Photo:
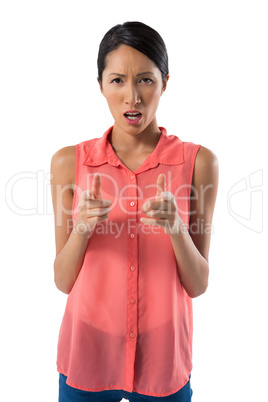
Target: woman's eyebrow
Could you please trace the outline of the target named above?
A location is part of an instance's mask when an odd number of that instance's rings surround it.
[[[139,73],[135,76],[139,76],[147,74],[151,74],[155,75],[153,74],[155,73],[148,71],[140,73]],[[126,75],[118,73],[111,73],[107,76],[113,75],[122,76],[120,77],[125,77]]]

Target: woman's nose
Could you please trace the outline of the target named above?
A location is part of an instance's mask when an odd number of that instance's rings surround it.
[[[137,89],[134,85],[130,85],[126,87],[125,102],[130,105],[134,105],[141,102],[140,95]]]

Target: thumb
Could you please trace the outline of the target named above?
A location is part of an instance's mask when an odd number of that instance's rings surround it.
[[[101,186],[102,182],[101,180],[101,176],[99,173],[95,173],[93,179],[92,187],[91,188],[90,195],[93,196],[93,199],[102,199],[102,195]]]
[[[158,176],[157,181],[157,190],[156,199],[160,198],[161,197],[161,193],[166,191],[166,178],[164,173],[162,173]]]

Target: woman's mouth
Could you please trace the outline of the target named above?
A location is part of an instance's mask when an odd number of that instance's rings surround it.
[[[124,114],[125,120],[126,118],[127,123],[134,125],[140,122],[141,118],[142,118],[142,114],[138,112],[134,112],[132,113],[128,112]]]

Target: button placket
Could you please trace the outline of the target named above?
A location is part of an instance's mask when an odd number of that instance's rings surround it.
[[[138,243],[137,232],[138,234],[137,225],[137,183],[136,176],[131,173],[128,177],[127,196],[128,202],[126,202],[128,215],[128,232],[128,256],[127,279],[127,326],[126,337],[127,335],[126,344],[126,386],[133,390],[134,378],[134,372],[136,349],[136,345],[138,333],[138,270]]]

